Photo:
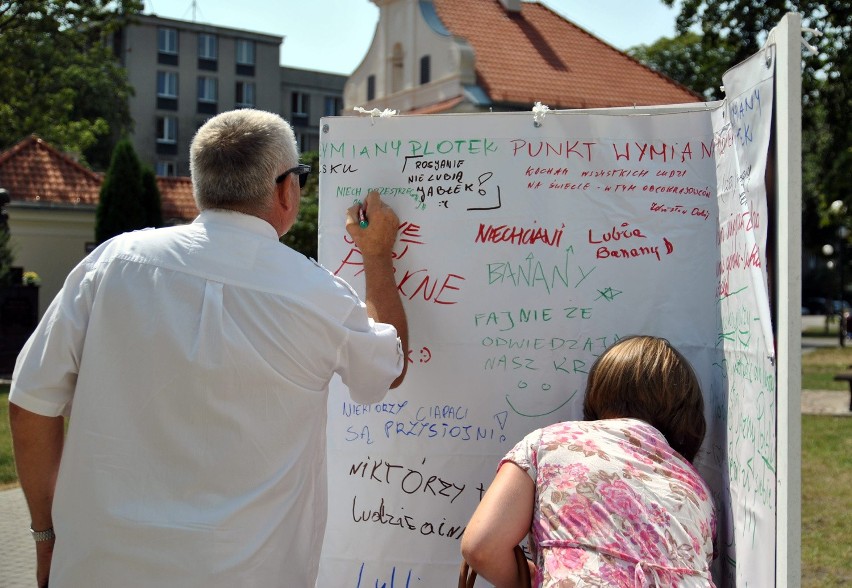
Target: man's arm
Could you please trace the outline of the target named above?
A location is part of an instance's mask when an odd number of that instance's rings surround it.
[[[391,389],[399,386],[403,380],[407,370],[408,329],[407,320],[395,280],[392,258],[392,253],[399,225],[399,219],[392,209],[383,202],[377,192],[370,192],[367,197],[363,206],[368,224],[365,228],[359,225],[359,205],[353,206],[348,210],[346,228],[362,255],[365,274],[366,291],[365,300],[368,316],[375,321],[393,325],[396,329],[401,342],[404,357],[402,372],[391,385]]]
[[[32,529],[38,531],[53,529],[52,508],[54,492],[64,441],[64,418],[42,416],[24,409],[10,401],[9,408],[9,416],[16,466],[18,477],[30,510]],[[54,543],[54,540],[36,542],[37,570],[38,586],[47,586]]]

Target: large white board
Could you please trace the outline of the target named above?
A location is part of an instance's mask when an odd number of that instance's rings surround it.
[[[706,399],[708,434],[697,465],[717,496],[720,558],[715,573],[723,585],[774,578],[775,383],[765,274],[767,214],[763,175],[769,138],[773,68],[769,67],[746,62],[725,80],[729,99],[713,105],[624,110],[551,112],[536,126],[531,113],[327,118],[322,123],[320,162],[320,263],[363,292],[360,257],[342,227],[346,207],[377,188],[402,220],[394,258],[397,280],[410,322],[409,372],[405,383],[377,405],[355,405],[340,382],[334,382],[328,404],[329,514],[318,586],[400,587],[452,585],[460,563],[459,540],[468,519],[495,472],[498,460],[529,431],[556,421],[582,418],[582,395],[589,366],[606,347],[630,333],[665,336],[689,358],[698,373]]]

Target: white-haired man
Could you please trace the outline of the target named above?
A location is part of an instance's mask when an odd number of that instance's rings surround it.
[[[300,165],[292,127],[277,115],[253,109],[218,114],[198,130],[190,150],[193,190],[200,214],[192,225],[123,233],[101,245],[74,269],[17,360],[10,396],[10,417],[19,478],[29,506],[36,543],[38,585],[71,586],[265,587],[314,585],[326,517],[325,425],[328,384],[335,372],[348,385],[353,401],[367,403],[379,400],[404,377],[408,326],[393,276],[392,251],[400,221],[376,193],[368,195],[369,227],[360,228],[355,208],[346,216],[347,229],[363,255],[367,289],[363,303],[347,284],[278,241],[297,219],[302,184],[310,168]]]

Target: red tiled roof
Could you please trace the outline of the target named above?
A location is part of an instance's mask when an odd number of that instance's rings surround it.
[[[534,104],[537,100],[552,108],[587,108],[696,102],[703,100],[685,87],[643,65],[537,2],[522,2],[520,12],[507,12],[498,0],[433,0],[437,13],[448,30],[454,35],[464,38],[474,49],[477,82],[495,103]]]
[[[35,135],[31,135],[0,154],[0,187],[8,189],[11,201],[39,202],[48,205],[52,204],[96,206],[102,181],[100,175],[82,166],[69,156],[59,151]]]
[[[199,213],[193,196],[191,178],[182,176],[178,177],[166,177],[162,176],[155,178],[161,195],[161,206],[163,219],[168,225],[172,219],[188,222],[195,218]]]
[[[449,110],[460,103],[464,100],[464,96],[459,96],[429,105],[424,106],[405,112],[405,114],[423,114],[442,113]]]
[[[86,169],[71,157],[59,151],[37,136],[31,135],[0,154],[0,187],[8,189],[11,201],[40,203],[46,206],[54,205],[96,207],[104,174]],[[192,193],[191,179],[187,177],[157,177],[157,183],[160,191],[163,217],[167,222],[191,221],[198,213]]]

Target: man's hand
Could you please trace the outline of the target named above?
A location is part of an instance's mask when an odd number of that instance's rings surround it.
[[[369,192],[364,203],[350,207],[347,212],[346,228],[362,255],[366,289],[365,302],[368,316],[375,321],[393,325],[396,329],[403,351],[408,350],[408,333],[407,320],[395,280],[392,254],[398,232],[399,220],[394,211],[382,201],[378,192]],[[403,357],[401,375],[392,383],[391,388],[397,387],[404,380],[408,361]],[[367,221],[367,227],[362,227],[360,223],[362,219]]]
[[[37,567],[36,571],[37,585],[40,588],[48,588],[49,578],[55,539],[47,541],[39,542],[36,545]]]
[[[368,194],[364,202],[350,207],[347,212],[346,227],[347,231],[364,257],[381,256],[390,256],[395,243],[399,224],[399,220],[395,212],[381,200],[378,192],[373,191]],[[368,225],[365,229],[360,226],[359,213],[362,209]]]

